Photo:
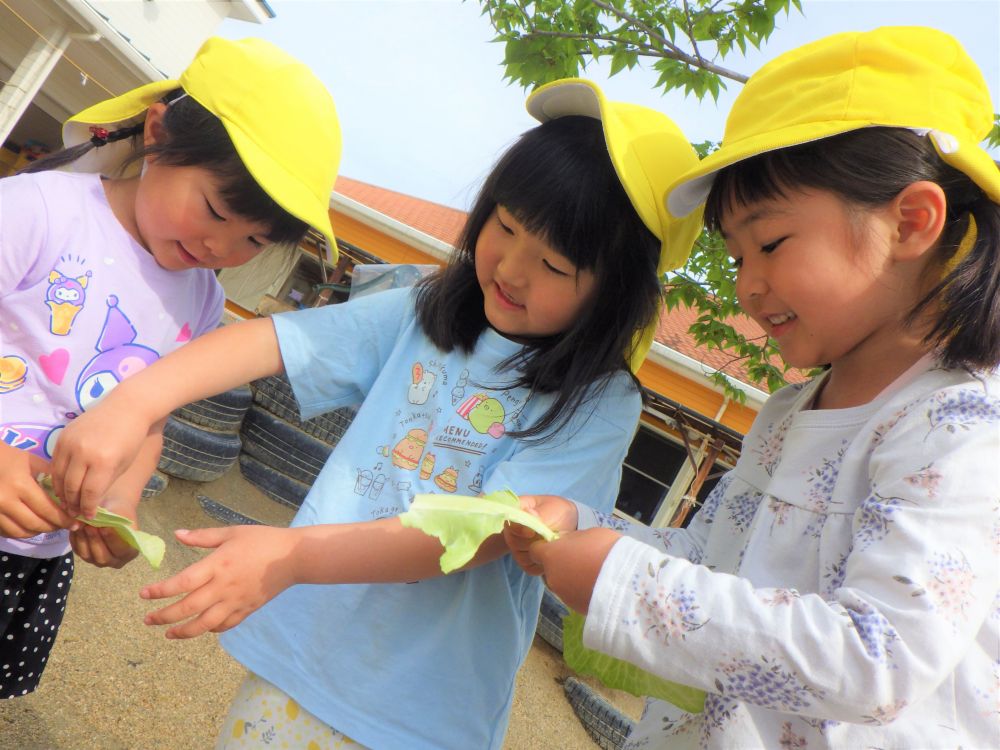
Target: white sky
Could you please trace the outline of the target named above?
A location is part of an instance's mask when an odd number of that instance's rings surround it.
[[[520,133],[537,123],[523,109],[527,91],[503,81],[503,45],[490,43],[494,31],[475,0],[267,0],[278,16],[262,25],[225,20],[218,33],[227,37],[259,36],[270,40],[311,66],[332,92],[343,128],[344,150],[340,173],[350,178],[465,210],[495,159]],[[993,96],[994,111],[1000,110],[1000,0],[802,0],[803,12],[784,17],[763,51],[743,58],[733,55],[721,62],[726,67],[747,74],[782,52],[831,33],[900,24],[933,26],[957,37],[983,71]],[[610,98],[658,108],[670,115],[693,142],[721,139],[726,112],[741,85],[731,82],[717,104],[711,100],[701,103],[676,91],[664,96],[652,88],[657,76],[649,70],[625,71],[609,79],[605,68],[591,65],[583,75],[599,83]]]

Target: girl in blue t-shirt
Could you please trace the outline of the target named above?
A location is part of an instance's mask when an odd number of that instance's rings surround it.
[[[413,289],[393,290],[341,304],[236,324],[210,334],[130,380],[67,429],[52,464],[56,488],[70,507],[88,513],[102,490],[132,460],[132,447],[154,421],[178,406],[257,378],[287,372],[305,416],[361,401],[357,417],[328,460],[290,529],[250,526],[177,532],[183,544],[214,549],[204,560],[141,592],[149,600],[184,595],[182,599],[147,616],[147,624],[170,624],[168,639],[225,631],[222,643],[250,672],[222,730],[220,747],[263,739],[325,745],[347,735],[368,747],[499,748],[505,732],[517,670],[532,640],[542,586],[511,564],[500,534],[486,541],[474,560],[454,575],[440,576],[441,544],[398,520],[418,491],[477,495],[508,486],[567,492],[608,512],[641,409],[641,396],[632,372],[648,349],[660,299],[659,273],[684,261],[698,231],[700,216],[673,222],[660,200],[667,182],[698,162],[691,146],[666,116],[645,108],[606,101],[596,85],[569,79],[543,87],[529,98],[528,109],[543,123],[523,135],[496,164],[473,206],[458,249],[448,266]]]

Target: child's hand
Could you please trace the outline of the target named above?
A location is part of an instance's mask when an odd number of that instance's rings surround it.
[[[47,462],[38,457],[0,442],[0,535],[15,538],[29,538],[38,534],[64,528],[75,528],[80,524],[55,503],[35,480],[36,475],[49,471]]]
[[[100,404],[94,410],[86,412],[70,422],[64,429],[57,442],[50,469],[56,494],[61,498],[68,514],[93,518],[101,500],[115,480],[132,464],[149,431],[149,424],[107,404]]]
[[[249,525],[195,530],[178,530],[175,535],[184,545],[216,549],[210,554],[169,579],[143,587],[139,595],[149,600],[184,595],[180,600],[146,615],[144,622],[148,625],[174,624],[186,620],[183,624],[167,629],[165,636],[171,639],[191,638],[207,632],[221,632],[233,627],[282,591],[295,583],[290,562],[294,546],[293,530],[266,526]]]
[[[561,497],[555,496],[536,496],[526,495],[520,497],[522,509],[536,516],[550,528],[560,534],[577,528],[578,520],[578,512],[575,504]],[[516,563],[529,575],[541,575],[544,570],[530,557],[529,548],[542,539],[532,529],[519,524],[508,524],[503,531],[504,538]]]
[[[618,532],[607,528],[593,528],[575,532],[569,532],[550,542],[539,541],[531,546],[529,553],[531,559],[541,570],[547,586],[572,609],[584,614],[588,611],[592,593],[602,566],[612,547],[621,536]]]
[[[123,540],[114,529],[92,527],[82,523],[79,528],[70,534],[70,541],[75,554],[87,562],[99,567],[122,568],[138,556],[139,552]],[[134,525],[138,528],[135,506],[131,503],[117,503],[110,501],[103,504],[107,509],[131,519]]]

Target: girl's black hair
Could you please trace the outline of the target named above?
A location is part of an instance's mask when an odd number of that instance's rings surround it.
[[[708,228],[718,230],[723,213],[732,207],[782,197],[795,190],[813,189],[831,192],[851,206],[872,209],[884,206],[912,182],[933,181],[943,189],[947,203],[946,221],[936,248],[936,262],[929,267],[940,273],[954,256],[973,216],[977,227],[975,243],[967,255],[926,294],[908,315],[906,323],[912,325],[933,306],[940,310],[924,341],[935,349],[944,366],[993,370],[1000,361],[1000,208],[965,174],[941,160],[929,138],[903,128],[872,127],[762,154],[719,171],[706,202],[705,218]]]
[[[155,155],[159,164],[178,167],[195,166],[209,170],[219,182],[221,196],[228,208],[245,219],[270,226],[266,237],[274,243],[297,244],[305,235],[309,226],[280,207],[254,179],[242,161],[221,121],[193,98],[184,94],[183,89],[175,89],[165,95],[161,101],[168,104],[163,122],[166,138],[164,142],[135,151],[124,163],[123,167],[148,155]],[[144,127],[141,123],[102,135],[95,135],[90,141],[71,147],[34,161],[20,173],[35,172],[59,168],[76,160],[95,147],[126,138],[141,138]]]
[[[455,254],[445,268],[419,283],[417,302],[417,316],[425,332],[441,350],[471,352],[488,323],[484,311],[484,297],[475,272],[475,248],[480,233],[499,205],[504,207],[524,228],[540,237],[580,269],[593,272],[596,282],[592,296],[568,330],[554,336],[532,340],[523,350],[497,367],[517,373],[504,387],[528,387],[534,392],[556,394],[552,404],[537,423],[525,431],[507,433],[516,438],[538,438],[563,425],[588,397],[588,385],[599,384],[595,394],[604,388],[615,372],[630,372],[627,360],[636,334],[656,319],[661,290],[655,273],[661,242],[642,222],[620,182],[610,158],[599,120],[582,116],[568,116],[546,122],[524,133],[501,157],[485,181],[468,217]]]

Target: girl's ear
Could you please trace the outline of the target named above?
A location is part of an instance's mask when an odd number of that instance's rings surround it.
[[[161,102],[155,102],[148,107],[144,125],[143,142],[145,147],[161,144],[165,141],[166,135],[164,120],[167,109],[167,105]]]
[[[893,218],[896,223],[896,241],[893,254],[894,259],[903,261],[916,259],[935,247],[943,229],[946,218],[947,201],[943,189],[937,183],[929,181],[920,181],[912,183],[902,190],[892,202]]]

